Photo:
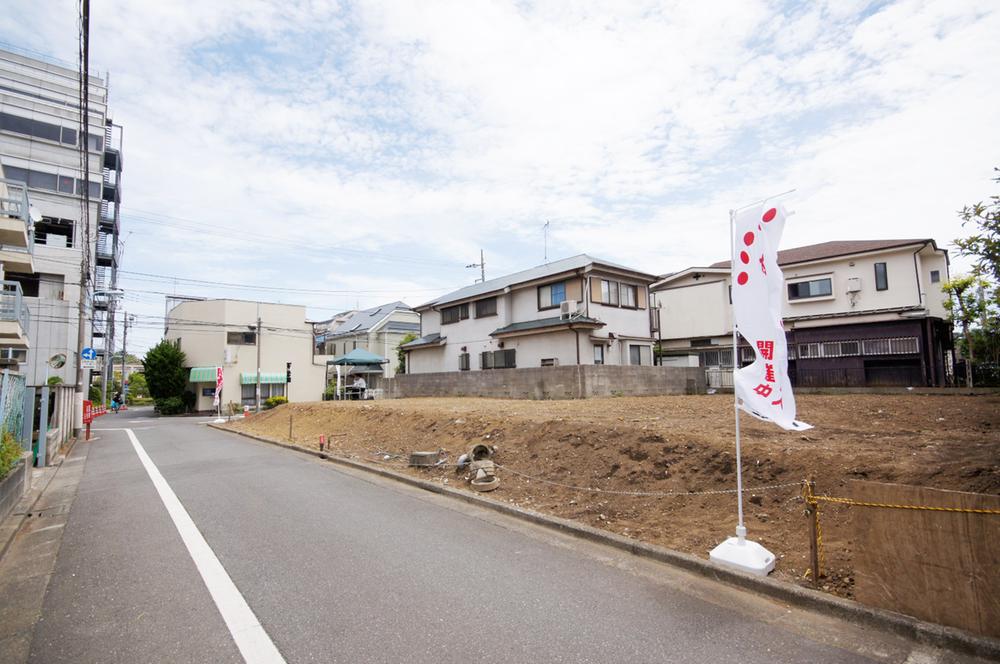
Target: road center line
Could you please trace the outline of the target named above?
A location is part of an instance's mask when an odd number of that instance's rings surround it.
[[[284,664],[285,661],[236,586],[161,473],[148,455],[131,429],[124,429],[178,531],[245,661],[251,664]]]

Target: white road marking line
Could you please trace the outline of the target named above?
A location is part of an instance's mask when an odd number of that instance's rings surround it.
[[[179,500],[144,449],[132,429],[125,429],[137,454],[174,523],[244,659],[248,664],[284,664],[285,661],[251,609]]]

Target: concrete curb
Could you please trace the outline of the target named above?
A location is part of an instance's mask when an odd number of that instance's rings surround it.
[[[705,560],[687,554],[627,538],[572,521],[535,512],[379,467],[305,448],[283,441],[232,430],[209,422],[210,427],[232,434],[245,437],[330,461],[336,464],[388,478],[434,493],[446,495],[526,521],[680,568],[729,585],[752,591],[797,606],[872,627],[910,639],[925,645],[953,650],[980,657],[1000,660],[1000,639],[978,636],[962,630],[924,621],[900,613],[866,606],[857,602],[773,579],[758,577],[718,567]]]

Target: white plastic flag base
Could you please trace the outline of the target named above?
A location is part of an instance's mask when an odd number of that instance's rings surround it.
[[[775,556],[761,545],[753,541],[733,536],[726,539],[710,552],[710,560],[721,566],[763,577],[768,575],[775,568]]]

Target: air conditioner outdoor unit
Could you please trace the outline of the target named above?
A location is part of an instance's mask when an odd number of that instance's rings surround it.
[[[578,313],[578,303],[574,300],[565,300],[560,303],[560,317],[564,319],[569,318]]]
[[[861,291],[861,279],[858,277],[847,278],[846,291],[848,293],[855,293]]]

